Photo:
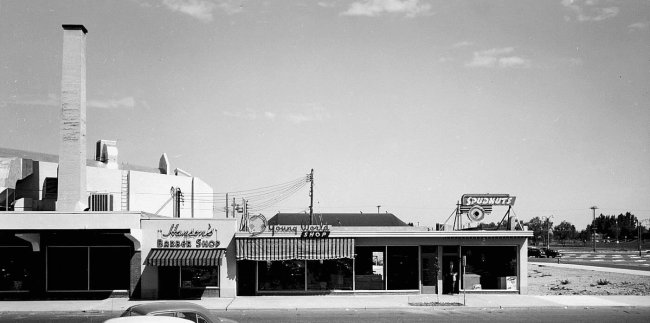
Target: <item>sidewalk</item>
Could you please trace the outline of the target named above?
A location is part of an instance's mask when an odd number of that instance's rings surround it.
[[[241,310],[297,310],[352,309],[392,309],[401,310],[430,308],[428,309],[444,308],[456,303],[458,308],[463,308],[463,294],[458,295],[383,295],[325,296],[259,296],[228,298],[208,298],[200,300],[191,301],[212,310],[230,311]],[[466,308],[575,307],[650,307],[650,296],[566,296],[562,295],[556,296],[473,294],[467,294],[466,299]],[[131,306],[145,301],[130,301],[124,298],[114,298],[105,300],[89,301],[6,301],[0,302],[0,313],[6,312],[120,312]],[[417,304],[421,306],[414,306],[409,304]]]

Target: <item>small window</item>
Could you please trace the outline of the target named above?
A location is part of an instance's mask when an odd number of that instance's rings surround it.
[[[194,322],[197,322],[197,314],[193,312],[180,312],[178,316],[180,318]]]
[[[151,315],[154,316],[160,316],[173,317],[177,316],[175,315],[176,313],[174,312],[158,312],[160,313],[155,313]]]

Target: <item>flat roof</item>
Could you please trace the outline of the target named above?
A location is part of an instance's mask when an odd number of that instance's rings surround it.
[[[418,238],[529,238],[533,236],[533,231],[493,230],[450,231],[429,231],[422,227],[409,227],[413,230],[404,230],[405,227],[331,227],[329,237],[346,237],[369,238],[375,237]],[[296,238],[300,237],[300,228],[296,234],[290,232],[274,233],[269,231],[253,236],[248,232],[235,232],[235,238]]]

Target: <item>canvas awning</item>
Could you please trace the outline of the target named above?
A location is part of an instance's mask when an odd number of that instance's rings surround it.
[[[303,239],[297,238],[240,238],[236,239],[237,255],[237,260],[251,260],[262,261],[285,260],[322,260],[348,258],[354,259],[354,238],[348,238]]]
[[[161,249],[153,248],[149,253],[144,262],[145,265],[156,266],[219,266],[221,263],[221,259],[226,249]]]

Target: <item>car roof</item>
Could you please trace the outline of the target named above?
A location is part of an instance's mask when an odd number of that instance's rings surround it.
[[[114,318],[104,321],[104,323],[166,323],[164,322],[172,323],[176,322],[177,323],[183,323],[188,321],[181,318],[174,317],[148,316],[130,316],[128,317],[124,317]]]
[[[137,305],[131,306],[128,310],[144,315],[155,312],[164,311],[177,311],[188,310],[202,312],[206,312],[207,309],[197,304],[189,302],[172,302],[167,301],[163,302],[150,302]]]

